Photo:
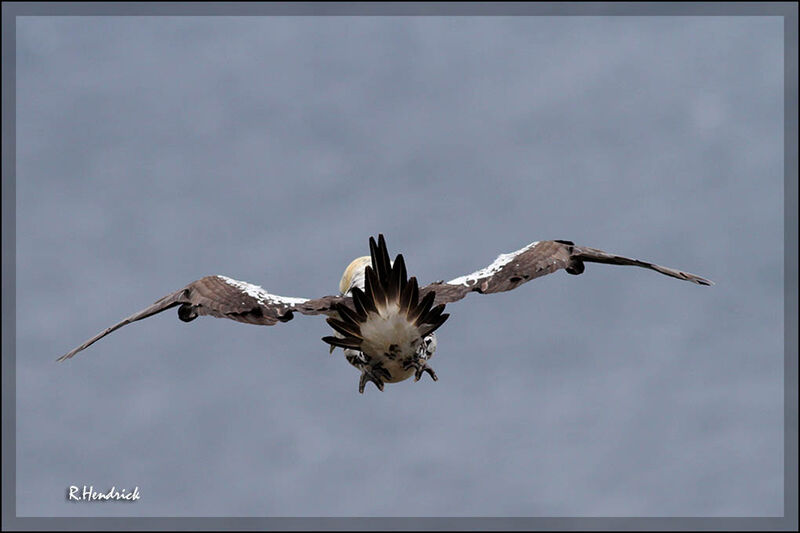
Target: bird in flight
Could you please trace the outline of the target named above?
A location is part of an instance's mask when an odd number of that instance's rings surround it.
[[[403,256],[399,254],[391,261],[383,234],[377,239],[369,238],[370,256],[359,257],[351,262],[341,278],[339,294],[313,299],[277,296],[258,286],[221,275],[207,276],[161,298],[151,305],[106,329],[58,359],[63,362],[118,328],[177,306],[179,320],[190,322],[202,314],[257,325],[271,325],[291,320],[295,313],[310,315],[325,314],[334,334],[321,339],[330,345],[331,353],[337,347],[342,348],[348,362],[360,371],[359,392],[363,393],[367,382],[371,382],[382,392],[385,383],[402,382],[413,375],[416,382],[427,372],[435,382],[439,378],[428,363],[437,348],[436,330],[447,320],[446,305],[462,299],[471,292],[489,294],[511,290],[526,282],[562,269],[573,275],[582,274],[586,262],[634,266],[650,269],[671,277],[701,285],[714,285],[711,281],[686,272],[581,246],[565,240],[536,241],[514,252],[499,255],[493,263],[479,270],[446,282],[440,280],[420,288],[415,277],[408,277]]]

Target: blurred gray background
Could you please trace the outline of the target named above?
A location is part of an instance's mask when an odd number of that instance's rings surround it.
[[[334,17],[29,17],[17,23],[17,513],[30,516],[772,516],[783,513],[783,261],[783,34],[779,17]],[[320,317],[302,317],[270,329],[207,318],[183,325],[172,311],[121,329],[63,365],[53,360],[98,331],[200,276],[222,273],[288,296],[315,297],[336,292],[342,270],[381,231],[392,253],[403,252],[411,273],[424,282],[464,275],[534,240],[560,238],[694,272],[718,282],[708,289],[636,269],[590,264],[582,277],[556,273],[506,294],[470,297],[451,306],[433,365],[440,378],[357,391],[358,372],[319,340],[330,331]],[[76,504],[65,501],[66,487],[85,484],[104,490],[139,486],[142,498],[134,504]]]

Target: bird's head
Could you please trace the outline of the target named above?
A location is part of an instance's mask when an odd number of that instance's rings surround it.
[[[363,256],[355,259],[348,265],[344,272],[340,281],[339,287],[341,295],[347,295],[353,287],[358,287],[364,290],[364,273],[366,266],[371,265],[371,260],[370,256]]]

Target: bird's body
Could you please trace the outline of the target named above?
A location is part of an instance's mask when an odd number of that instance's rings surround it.
[[[340,282],[339,295],[312,299],[279,296],[268,292],[261,287],[224,276],[207,276],[157,300],[154,304],[110,327],[58,359],[68,359],[106,335],[127,324],[177,306],[180,320],[188,322],[203,314],[252,324],[271,325],[291,320],[296,312],[309,315],[325,314],[334,333],[322,339],[333,348],[342,347],[348,362],[361,371],[358,391],[363,392],[366,382],[371,381],[382,391],[385,383],[395,383],[414,376],[416,381],[426,372],[436,381],[437,376],[428,363],[438,345],[435,332],[450,315],[444,313],[445,305],[462,299],[471,292],[486,294],[511,290],[526,282],[561,269],[575,275],[583,273],[585,262],[635,266],[653,270],[668,276],[702,285],[712,285],[710,281],[692,274],[574,244],[569,241],[536,241],[514,252],[502,254],[490,265],[464,276],[419,287],[416,278],[407,276],[404,258],[400,254],[391,262],[384,238],[381,234],[377,242],[370,237],[370,255],[357,258],[346,268]]]
[[[385,371],[383,382],[390,383],[402,382],[415,374],[416,369],[403,362],[414,358],[426,362],[432,357],[438,345],[435,332],[420,338],[418,329],[408,322],[404,313],[400,312],[398,305],[389,305],[382,315],[377,315],[360,326],[362,336],[369,341],[362,349],[344,348],[345,359],[363,373],[372,361]],[[366,268],[371,265],[371,256],[362,256],[352,261],[345,270],[340,282],[340,294],[352,297],[353,288],[365,291]],[[428,368],[433,379],[438,379],[432,369]],[[336,347],[331,344],[331,352]],[[336,336],[342,335],[335,331]]]

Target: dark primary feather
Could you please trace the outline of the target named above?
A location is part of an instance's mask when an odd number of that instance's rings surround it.
[[[714,285],[710,280],[686,272],[577,245],[569,241],[555,240],[536,243],[511,254],[510,260],[486,273],[474,272],[466,283],[432,283],[420,289],[415,277],[407,278],[405,262],[401,254],[391,263],[383,234],[376,241],[371,237],[369,242],[372,265],[365,269],[365,291],[355,288],[351,290],[352,297],[330,296],[299,302],[280,301],[281,297],[270,295],[258,287],[247,285],[250,290],[276,299],[257,297],[217,276],[207,276],[163,297],[148,307],[109,327],[58,359],[64,361],[120,327],[178,306],[178,318],[187,322],[204,315],[230,319],[249,324],[270,325],[291,320],[294,312],[308,315],[327,314],[332,327],[344,337],[324,337],[324,341],[334,346],[358,348],[361,342],[359,325],[371,313],[376,313],[389,302],[397,301],[400,309],[419,327],[423,336],[435,331],[447,318],[443,304],[459,300],[472,291],[486,294],[511,290],[526,282],[562,269],[573,275],[582,274],[586,262],[634,266],[650,269],[668,276],[701,285]]]
[[[362,338],[360,328],[358,323],[348,320],[338,320],[332,317],[325,319],[329,325],[336,331],[345,336],[351,336],[357,338]],[[336,308],[341,310],[343,306]]]
[[[403,287],[407,282],[405,273],[404,260],[402,255],[398,255],[395,262],[392,266],[386,290],[387,301],[398,301]]]
[[[372,267],[377,275],[378,280],[382,286],[388,286],[391,269],[390,259],[383,234],[379,234],[378,242],[377,246],[374,238],[370,237],[369,242]]]
[[[245,291],[230,284],[217,276],[207,276],[191,283],[184,288],[163,297],[150,306],[106,329],[71,351],[60,357],[58,361],[68,359],[107,335],[123,326],[148,317],[177,306],[179,318],[183,321],[187,322],[204,315],[230,319],[240,322],[259,325],[270,325],[291,320],[295,311],[306,315],[331,314],[334,304],[350,301],[349,297],[329,296],[296,304],[264,301],[252,296]]]
[[[515,257],[491,273],[463,283],[453,284],[442,282],[432,283],[419,290],[424,295],[435,293],[435,304],[450,303],[461,299],[471,292],[486,294],[509,291],[526,282],[562,269],[573,275],[581,274],[584,270],[587,262],[634,266],[646,268],[674,278],[705,286],[714,285],[711,281],[693,274],[643,261],[632,259],[591,248],[574,245],[571,241],[553,240],[538,242],[534,247],[520,249]]]
[[[375,308],[374,303],[371,299],[368,299],[363,291],[357,287],[353,287],[351,290],[354,308],[359,315],[366,317],[368,312],[373,312],[377,313],[377,309]]]
[[[335,308],[339,313],[343,320],[358,323],[366,320],[367,316],[365,312],[361,312],[357,309],[352,309],[346,305],[340,305]]]
[[[362,340],[350,337],[346,337],[342,338],[333,336],[327,336],[322,338],[323,341],[331,345],[331,346],[344,348],[359,349],[361,345]]]
[[[407,313],[407,317],[408,321],[416,325],[420,325],[423,321],[424,316],[429,312],[433,304],[435,295],[434,293],[427,293],[417,305],[409,309]]]
[[[386,307],[386,294],[384,289],[385,285],[373,268],[367,266],[365,270],[365,295],[373,302],[376,309],[380,310]]]

